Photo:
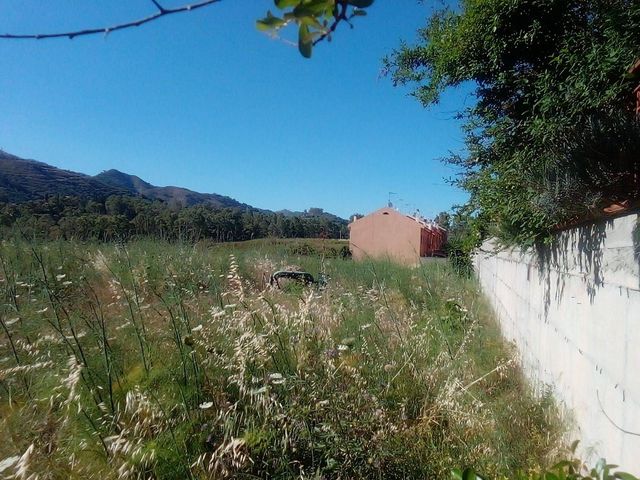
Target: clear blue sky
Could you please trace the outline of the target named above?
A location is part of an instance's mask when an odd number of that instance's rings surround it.
[[[300,210],[315,206],[345,217],[354,212],[369,212],[384,205],[391,190],[400,208],[408,211],[418,207],[428,217],[465,200],[466,195],[443,181],[456,173],[437,159],[463,148],[460,125],[453,117],[456,110],[473,100],[465,89],[449,94],[437,107],[426,111],[405,90],[393,88],[389,79],[380,77],[381,59],[403,40],[413,41],[434,3],[410,0],[377,0],[366,18],[357,19],[354,29],[340,28],[332,42],[316,46],[312,60],[303,59],[294,47],[283,41],[271,39],[256,30],[253,23],[274,5],[271,0],[225,0],[199,11],[170,16],[134,30],[71,40],[21,41],[0,40],[0,148],[17,155],[92,175],[112,167],[138,176],[156,185],[178,185],[198,191],[225,194],[260,208]],[[106,25],[153,12],[150,0],[99,2],[69,0],[0,1],[0,32],[43,32]],[[164,0],[167,6],[180,4],[180,0]]]

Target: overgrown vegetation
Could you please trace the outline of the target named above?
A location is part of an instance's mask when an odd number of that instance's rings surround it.
[[[613,480],[617,479],[624,480],[639,480],[633,475],[619,470],[617,465],[607,464],[606,459],[601,459],[591,468],[581,460],[574,455],[579,442],[575,441],[566,451],[567,459],[560,461],[548,469],[538,469],[531,471],[518,470],[511,472],[505,480]],[[452,470],[451,475],[452,480],[487,480],[489,478],[476,473],[474,469],[470,468],[462,469],[457,468]]]
[[[414,94],[426,107],[436,103],[445,90],[461,85],[475,85],[476,104],[459,115],[466,119],[466,153],[450,157],[448,161],[460,167],[462,172],[458,183],[472,195],[466,210],[479,231],[496,235],[504,242],[528,245],[548,238],[555,227],[602,215],[602,208],[614,203],[640,197],[640,122],[633,112],[634,102],[632,93],[639,80],[629,75],[630,68],[640,57],[637,40],[640,36],[640,3],[634,0],[461,0],[457,10],[443,9],[434,13],[420,32],[420,41],[414,46],[404,45],[386,60],[386,67],[396,84],[417,84]]]
[[[461,279],[443,263],[412,270],[387,263],[359,263],[313,254],[296,255],[287,243],[257,242],[211,248],[143,241],[121,245],[15,241],[0,244],[1,339],[0,344],[0,456],[1,474],[24,478],[194,478],[448,478],[453,467],[471,465],[493,478],[553,462],[560,444],[557,418],[550,398],[531,398],[509,349],[504,344],[474,281]],[[324,272],[331,278],[326,289],[302,288],[283,291],[268,287],[264,274],[293,264],[311,273]],[[322,253],[322,241],[307,242],[312,249]]]

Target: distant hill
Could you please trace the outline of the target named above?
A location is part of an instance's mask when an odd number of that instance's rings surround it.
[[[102,198],[112,195],[127,194],[126,190],[112,185],[108,185],[90,176],[57,168],[42,162],[23,159],[0,150],[0,201],[18,203],[39,199],[51,195],[69,195],[96,198]]]
[[[241,203],[234,199],[229,197],[211,193],[200,193],[184,188],[172,186],[159,187],[152,185],[136,176],[127,174],[114,169],[100,173],[93,178],[111,187],[127,190],[131,194],[137,194],[153,200],[161,200],[172,206],[179,206],[186,207],[201,204],[205,204],[220,208],[243,208],[254,209],[251,206]]]
[[[184,188],[172,186],[159,187],[151,184],[134,175],[127,174],[114,169],[105,171],[93,177],[85,174],[60,169],[39,161],[24,159],[0,150],[0,202],[15,203],[22,203],[54,195],[64,195],[100,199],[113,195],[138,196],[153,200],[159,200],[173,207],[189,207],[197,205],[207,205],[217,208],[232,208],[264,213],[274,213],[247,205],[227,196],[211,193],[200,193]],[[346,224],[346,220],[325,211],[321,208],[310,208],[303,212],[284,210],[275,213],[291,218],[316,218]]]
[[[0,201],[15,203],[21,203],[54,195],[66,195],[102,199],[112,195],[140,196],[153,200],[161,200],[171,206],[180,206],[185,207],[202,204],[210,205],[216,208],[238,208],[259,210],[223,195],[201,193],[174,186],[160,187],[152,185],[136,176],[113,170],[105,171],[93,177],[85,174],[60,169],[39,161],[24,159],[0,150]]]

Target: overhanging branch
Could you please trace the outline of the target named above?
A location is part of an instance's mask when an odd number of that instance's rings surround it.
[[[192,11],[201,8],[220,2],[222,0],[206,0],[174,8],[165,8],[156,0],[151,0],[158,10],[156,13],[143,18],[109,27],[91,28],[65,32],[26,34],[0,34],[0,39],[36,39],[67,38],[71,39],[80,36],[99,34],[108,34],[112,32],[129,28],[137,27],[156,20],[162,17],[173,14]]]
[[[334,20],[326,32],[325,32],[318,38],[313,42],[314,46],[328,37],[335,31],[338,25],[342,21],[350,22],[347,16],[347,9],[348,5],[346,1],[338,1],[339,7],[339,12],[335,15]]]

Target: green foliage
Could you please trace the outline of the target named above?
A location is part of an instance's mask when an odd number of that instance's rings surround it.
[[[453,469],[451,473],[451,480],[485,480],[484,478],[476,474],[472,468],[467,468],[463,470],[457,469]]]
[[[344,21],[350,24],[353,18],[366,15],[366,9],[372,5],[375,0],[274,0],[275,6],[283,12],[281,17],[273,15],[270,10],[265,17],[257,21],[256,25],[259,30],[275,34],[280,30],[289,25],[294,24],[298,26],[298,47],[301,54],[306,58],[311,58],[313,46],[323,39],[331,40],[331,35],[340,22]]]
[[[546,238],[556,226],[599,214],[602,208],[613,202],[639,196],[640,123],[633,113],[632,92],[638,81],[626,74],[639,56],[636,39],[640,37],[640,4],[633,0],[461,0],[459,10],[444,9],[436,12],[420,32],[420,42],[414,46],[403,45],[384,62],[395,84],[418,84],[413,94],[426,106],[436,103],[445,90],[464,84],[475,85],[476,104],[460,114],[466,118],[466,154],[447,159],[462,170],[458,184],[470,192],[470,211],[505,241],[527,245]]]
[[[441,212],[438,217],[440,224],[446,224],[448,229],[447,242],[444,248],[446,254],[454,270],[461,276],[469,277],[473,271],[472,256],[473,252],[480,246],[482,240],[486,235],[486,226],[481,217],[473,215],[469,212],[469,206],[457,207],[453,213]]]
[[[578,444],[576,440],[569,451],[570,459],[560,461],[548,469],[536,470],[527,472],[519,469],[502,478],[505,480],[613,480],[617,479],[624,480],[638,480],[638,478],[628,473],[617,470],[618,466],[616,465],[607,464],[605,459],[600,459],[593,468],[589,468],[579,459],[575,457],[575,450]],[[463,470],[454,468],[451,472],[451,480],[489,480],[487,477],[476,474],[471,467]]]

